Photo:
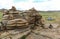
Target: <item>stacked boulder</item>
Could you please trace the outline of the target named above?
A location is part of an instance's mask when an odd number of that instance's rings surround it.
[[[29,23],[31,27],[40,26],[42,26],[43,28],[44,23],[43,25],[42,17],[39,13],[35,8],[31,8],[33,9],[30,9],[24,12],[24,13],[26,16],[25,17],[26,19]]]
[[[13,5],[12,8],[4,13],[3,16],[3,20],[2,21],[4,25],[2,25],[9,29],[10,28],[14,28],[19,27],[17,28],[25,27],[29,27],[27,26],[28,24],[28,23],[25,19],[21,18],[20,14],[18,13],[21,13],[17,10],[16,9]]]
[[[25,28],[31,26],[32,27],[33,25],[33,27],[37,26],[41,26],[39,25],[43,26],[42,20],[42,16],[40,15],[38,11],[33,8],[23,12],[21,12],[17,10],[16,9],[13,5],[12,8],[8,10],[4,13],[3,14],[3,21],[2,19],[3,26],[9,29],[13,28],[11,29],[20,28]]]

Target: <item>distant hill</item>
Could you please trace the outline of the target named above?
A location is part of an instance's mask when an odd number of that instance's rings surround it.
[[[45,13],[49,13],[60,12],[60,10],[54,10],[52,11],[37,11],[40,12]],[[0,12],[3,12],[8,10],[3,8],[1,10],[0,8]],[[21,12],[27,11],[25,10],[17,10]]]
[[[1,12],[7,11],[7,9],[0,9],[0,13]]]

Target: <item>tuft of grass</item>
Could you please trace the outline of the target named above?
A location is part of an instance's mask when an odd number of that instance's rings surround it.
[[[26,39],[26,35],[25,35],[20,38],[21,39]]]

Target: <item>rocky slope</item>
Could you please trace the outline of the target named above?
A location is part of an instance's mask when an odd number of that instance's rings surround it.
[[[27,34],[29,35],[25,37],[27,38],[24,39],[60,39],[60,28],[54,28],[56,29],[52,28],[52,29],[47,28],[49,29],[44,29],[40,27],[36,27],[38,28],[34,30],[32,30],[32,33],[31,30],[29,28],[25,29],[21,29],[11,30],[5,31],[0,33],[0,38],[3,39],[21,39],[22,36],[27,35]],[[28,33],[29,33],[31,34],[28,34]]]

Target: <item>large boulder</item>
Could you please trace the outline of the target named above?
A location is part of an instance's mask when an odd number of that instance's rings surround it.
[[[15,20],[11,20],[7,22],[7,26],[27,26],[28,24],[28,22],[26,20],[22,19],[13,19]]]

